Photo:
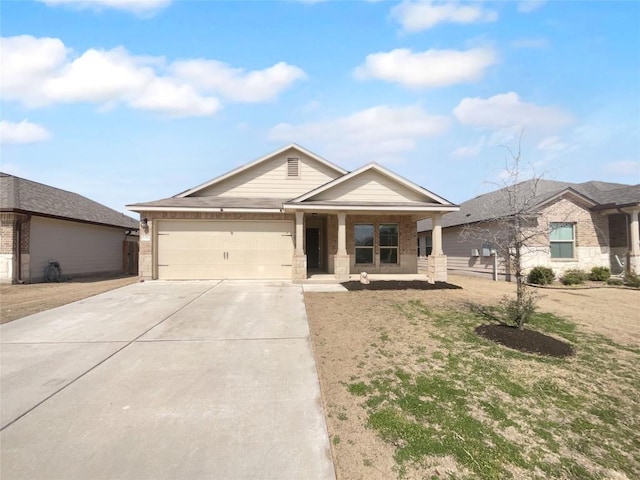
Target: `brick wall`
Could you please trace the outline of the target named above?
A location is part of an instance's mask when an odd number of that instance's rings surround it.
[[[15,251],[15,243],[16,239],[15,232],[16,221],[17,221],[15,214],[8,213],[8,214],[2,213],[4,214],[0,214],[0,254],[13,254]]]

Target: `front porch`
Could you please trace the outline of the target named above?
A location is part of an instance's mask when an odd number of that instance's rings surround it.
[[[422,280],[431,283],[447,281],[446,257],[442,250],[441,218],[443,214],[438,212],[395,211],[388,209],[376,212],[368,211],[337,212],[317,211],[295,211],[295,247],[292,265],[292,279],[297,282],[324,283],[345,282],[354,279],[359,279],[362,272],[366,272],[370,279],[383,279]],[[417,219],[431,218],[435,226],[430,256],[426,255],[425,247],[417,244]]]

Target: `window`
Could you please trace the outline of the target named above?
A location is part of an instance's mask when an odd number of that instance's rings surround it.
[[[550,225],[551,229],[549,239],[550,237],[550,243],[551,259],[570,259],[574,258],[574,224],[570,223],[551,222]]]
[[[299,178],[299,159],[297,158],[288,158],[287,161],[287,178]]]
[[[432,242],[431,233],[429,233],[423,237],[418,237],[418,249],[417,256],[420,257],[421,255],[420,248],[421,238],[424,238],[423,243],[425,248],[424,255],[424,256],[428,256],[431,255],[432,249]]]
[[[374,232],[374,228],[372,224],[355,224],[355,258],[356,264],[373,264]]]
[[[380,263],[398,263],[398,224],[380,224],[379,229]]]

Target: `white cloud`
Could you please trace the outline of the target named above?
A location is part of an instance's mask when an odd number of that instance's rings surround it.
[[[49,6],[57,6],[66,5],[82,9],[100,10],[106,8],[130,12],[140,16],[150,16],[167,7],[173,0],[37,0]]]
[[[269,133],[269,139],[275,141],[321,144],[329,156],[338,160],[344,160],[349,163],[378,160],[383,162],[397,160],[399,155],[414,149],[419,139],[436,136],[445,131],[449,125],[448,117],[430,115],[419,106],[396,107],[384,105],[379,105],[344,117],[295,125],[283,123],[275,126]]]
[[[168,78],[154,78],[146,87],[142,93],[131,100],[130,103],[133,107],[153,111],[174,117],[205,116],[213,114],[221,108],[221,105],[217,98],[200,96],[190,85],[180,84]]]
[[[153,69],[139,64],[134,56],[130,55],[124,48],[119,47],[108,51],[90,49],[79,57],[63,66],[56,74],[47,79],[39,88],[46,99],[61,102],[92,102],[101,103],[118,101],[135,92],[142,92],[145,88],[156,77]]]
[[[518,3],[518,11],[522,13],[530,13],[542,7],[546,2],[546,0],[525,0]]]
[[[0,38],[0,82],[2,86],[2,97],[11,100],[19,100],[28,105],[32,106],[43,103],[43,99],[35,97],[39,86],[54,74],[65,62],[69,51],[59,39],[51,38],[36,38],[26,35]]]
[[[4,144],[11,143],[17,143],[21,144],[38,142],[48,140],[51,136],[50,132],[40,125],[24,120],[18,123],[2,120],[0,123],[0,143]]]
[[[468,24],[490,22],[496,21],[499,15],[494,11],[485,9],[478,3],[471,5],[462,5],[457,2],[451,1],[444,2],[424,1],[404,1],[392,9],[391,16],[399,22],[405,31],[410,32],[418,32],[432,28],[441,23],[449,23]]]
[[[548,106],[538,106],[531,103],[523,102],[515,91],[496,95],[487,99],[477,98],[464,98],[453,111],[454,115],[462,124],[492,129],[501,129],[508,128],[521,129],[527,127],[533,127],[543,129],[552,129],[562,127],[572,123],[573,117],[568,113],[558,107]]]
[[[399,49],[371,54],[366,57],[365,64],[356,68],[353,75],[358,79],[365,79],[374,78],[399,83],[405,86],[416,88],[431,88],[475,81],[483,76],[485,69],[497,62],[497,55],[491,48],[475,48],[466,51],[448,50],[437,50],[433,49],[418,53],[414,53],[408,49]]]
[[[577,145],[571,144],[564,141],[558,136],[551,136],[543,139],[537,144],[536,148],[543,151],[550,153],[557,154],[562,153],[566,153],[577,149]]]
[[[90,49],[77,56],[58,39],[21,36],[3,38],[0,42],[0,79],[3,99],[18,101],[29,107],[34,108],[52,104],[85,102],[98,104],[101,109],[123,105],[173,116],[201,116],[213,114],[221,108],[220,100],[211,94],[221,94],[234,101],[259,102],[274,99],[298,79],[305,78],[306,74],[297,67],[281,62],[263,70],[245,71],[214,60],[186,60],[167,65],[163,58],[133,55],[122,46],[107,50]]]
[[[244,102],[260,102],[275,99],[280,93],[288,88],[295,82],[307,78],[305,72],[300,68],[281,62],[262,70],[246,71],[240,68],[234,68],[225,63],[213,60],[195,59],[196,60],[177,61],[172,64],[171,71],[177,77],[193,84],[204,90],[220,94],[232,100]]]
[[[459,147],[454,150],[450,155],[457,157],[473,157],[478,155],[487,145],[487,140],[485,136],[481,136],[475,144]]]

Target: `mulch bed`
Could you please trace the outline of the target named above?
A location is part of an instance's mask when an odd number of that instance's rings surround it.
[[[525,352],[561,358],[573,355],[575,352],[572,346],[565,342],[533,330],[521,329],[505,325],[485,324],[475,328],[476,333],[483,337],[510,348]]]
[[[423,280],[404,281],[398,280],[373,280],[368,284],[364,284],[359,281],[352,281],[341,283],[349,291],[376,290],[376,291],[385,290],[432,290],[455,289],[461,289],[462,287],[444,282],[438,282],[431,284]]]

